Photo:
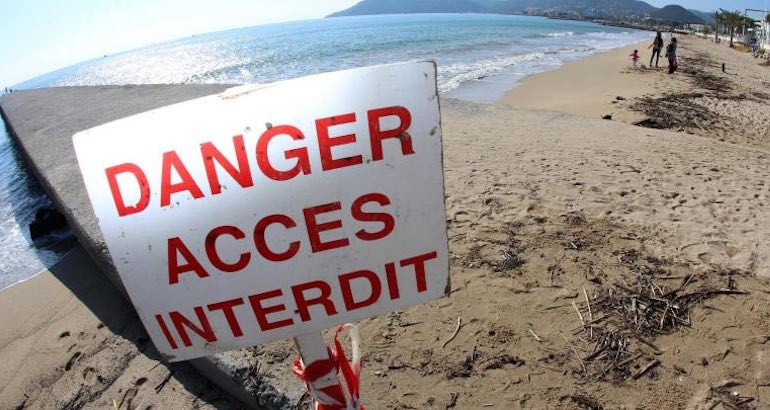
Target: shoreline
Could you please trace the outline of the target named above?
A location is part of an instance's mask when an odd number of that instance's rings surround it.
[[[544,62],[534,65],[523,70],[514,70],[512,66],[500,72],[491,73],[475,79],[464,82],[457,87],[441,94],[446,98],[454,98],[476,103],[482,103],[495,104],[505,100],[507,95],[517,88],[524,82],[533,77],[559,70],[566,66],[597,56],[609,53],[641,43],[637,41],[603,50],[595,49],[578,57],[562,59],[554,66],[554,62]],[[543,67],[538,71],[536,67]]]
[[[766,137],[770,121],[770,72],[748,53],[729,48],[726,44],[714,44],[711,39],[674,34],[679,40],[679,68],[674,75],[667,75],[668,60],[663,56],[657,69],[646,68],[652,52],[647,48],[652,39],[573,61],[553,70],[527,76],[497,103],[512,107],[551,110],[591,118],[600,118],[610,114],[612,120],[650,128],[667,129],[729,142],[770,149],[770,141]],[[640,68],[632,68],[628,54],[635,48],[640,52]],[[664,38],[667,44],[671,36],[664,33]],[[724,63],[728,69],[724,72],[720,69]]]
[[[516,86],[505,94],[499,103],[516,107],[552,110],[594,118],[600,118],[617,110],[617,97],[628,98],[640,97],[649,91],[649,82],[634,83],[629,81],[625,74],[629,73],[633,70],[628,55],[634,49],[644,48],[647,42],[640,42],[629,45],[617,47],[607,51],[590,55],[578,60],[569,62],[553,70],[526,76]]]
[[[675,82],[666,78],[654,77],[646,74],[663,74],[667,63],[664,56],[657,71],[641,67],[647,63],[650,53],[646,46],[653,40],[649,40],[618,47],[577,60],[569,62],[556,69],[527,76],[518,83],[516,87],[508,91],[498,103],[514,107],[536,109],[553,110],[591,118],[601,118],[606,115],[611,115],[613,119],[629,124],[643,119],[644,115],[627,109],[621,102],[649,95],[659,95],[661,84],[655,84],[656,81],[664,82],[670,87],[675,87]],[[639,68],[633,68],[629,56],[634,49],[639,50],[640,55]]]
[[[39,273],[56,263],[68,249],[68,236],[54,235],[36,244],[32,243],[29,234],[29,224],[34,221],[35,208],[43,207],[50,204],[37,183],[34,175],[26,164],[18,145],[6,130],[6,126],[0,109],[0,160],[2,164],[0,168],[0,201],[3,205],[0,210],[0,224],[2,235],[0,257],[3,261],[0,265],[0,292]]]
[[[75,249],[79,245],[75,245],[73,248],[62,254],[58,260],[50,266],[42,269],[18,281],[8,285],[6,287],[0,288],[0,294],[1,296],[3,291],[13,288],[15,286],[20,285],[33,279],[38,276],[47,272],[68,257]]]

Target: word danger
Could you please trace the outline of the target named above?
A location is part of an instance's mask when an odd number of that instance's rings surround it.
[[[289,181],[301,175],[309,175],[315,171],[311,168],[310,153],[307,147],[287,149],[283,153],[285,160],[294,162],[292,167],[278,170],[271,162],[268,153],[271,143],[280,138],[287,138],[296,141],[306,139],[305,132],[292,125],[268,125],[268,129],[259,136],[255,147],[251,147],[251,155],[247,152],[242,134],[232,137],[232,145],[236,154],[234,159],[229,159],[211,142],[200,143],[201,158],[205,171],[210,194],[215,195],[222,193],[217,168],[227,173],[244,189],[255,185],[252,169],[253,163],[262,176],[275,181]],[[135,163],[128,162],[106,168],[105,172],[117,214],[122,217],[143,212],[151,203],[151,192],[147,176],[143,169]],[[412,118],[410,111],[400,105],[367,110],[367,116],[372,162],[384,160],[383,141],[393,139],[399,142],[403,156],[414,154],[411,137],[406,131],[411,126]],[[335,158],[332,151],[334,147],[357,143],[356,134],[332,135],[332,127],[357,122],[355,112],[314,120],[318,151],[314,154],[320,157],[321,171],[330,171],[335,169],[360,165],[365,162],[362,155]],[[176,151],[171,150],[162,154],[159,207],[169,207],[173,194],[186,193],[196,200],[205,196],[200,183],[195,180]],[[131,184],[130,177],[139,188],[140,195],[133,204],[127,204],[120,183]],[[381,120],[387,117],[397,117],[400,123],[396,128],[381,130]]]

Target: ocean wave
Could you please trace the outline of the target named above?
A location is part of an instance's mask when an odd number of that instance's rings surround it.
[[[579,36],[570,37],[572,32],[559,32],[571,40],[555,43],[544,40],[532,43],[532,47],[537,47],[536,51],[524,54],[483,59],[447,65],[439,65],[438,72],[438,88],[441,93],[446,93],[458,88],[465,83],[483,79],[489,76],[514,71],[529,74],[541,71],[561,65],[565,62],[603,51],[633,43],[643,39],[644,35],[637,32],[621,33],[599,32],[584,33]]]
[[[488,76],[516,66],[531,65],[536,62],[543,63],[549,60],[556,60],[555,55],[540,51],[526,54],[513,56],[479,60],[465,63],[457,63],[438,67],[438,84],[439,92],[444,93],[457,88],[466,82],[483,79]]]
[[[561,37],[572,36],[576,34],[572,31],[566,31],[564,32],[555,32],[543,34],[542,36],[547,37]]]

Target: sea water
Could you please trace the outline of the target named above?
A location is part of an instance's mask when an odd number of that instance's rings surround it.
[[[49,199],[26,166],[17,148],[6,132],[5,125],[0,118],[0,290],[24,280],[55,263],[71,248],[73,241],[67,231],[60,231],[34,243],[30,238],[28,226],[34,219],[35,212],[39,207],[51,206]]]
[[[502,81],[511,86],[514,82],[510,78],[557,67],[566,61],[597,52],[632,43],[648,37],[649,33],[585,22],[546,19],[541,17],[468,14],[414,14],[334,18],[248,27],[194,36],[96,59],[45,75],[21,84],[19,88],[84,85],[168,83],[264,83],[316,73],[379,64],[413,60],[433,59],[437,61],[439,90],[450,96],[462,88],[475,86],[474,82]],[[473,99],[493,100],[506,90],[494,92],[489,86],[490,95],[475,93]]]
[[[525,75],[555,68],[566,62],[594,53],[633,43],[648,37],[650,33],[583,22],[549,19],[538,17],[467,14],[419,14],[333,18],[247,27],[199,35],[97,58],[38,77],[13,87],[23,89],[55,86],[184,83],[264,83],[316,73],[402,61],[433,59],[438,63],[438,86],[443,96],[479,101],[495,101]],[[27,227],[37,207],[48,204],[48,200],[26,171],[13,144],[2,129],[0,133],[0,288],[24,279],[55,262],[66,249],[58,239],[44,246],[31,244]]]

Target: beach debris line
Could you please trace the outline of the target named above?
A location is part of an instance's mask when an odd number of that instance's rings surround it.
[[[645,114],[647,118],[634,122],[633,125],[656,129],[669,129],[723,140],[732,137],[736,132],[736,120],[719,107],[725,105],[735,105],[747,101],[763,104],[767,101],[766,93],[747,90],[732,82],[729,76],[724,75],[718,71],[718,64],[706,55],[696,53],[683,57],[689,69],[683,70],[684,78],[692,85],[689,91],[667,93],[659,97],[643,97],[635,99],[627,106],[632,110]],[[755,132],[748,129],[742,132]]]
[[[693,129],[703,130],[724,120],[723,116],[713,112],[697,103],[699,99],[706,98],[705,94],[700,92],[693,92],[689,93],[672,93],[657,97],[643,97],[638,99],[631,104],[632,109],[643,113],[650,117],[633,123],[634,125],[657,129],[676,129],[682,131]]]
[[[715,383],[702,385],[689,400],[687,408],[707,409],[720,408],[735,410],[750,410],[757,409],[758,405],[755,398],[742,395],[738,390],[744,383],[731,379],[726,379]]]
[[[635,278],[628,282],[622,279],[611,285],[601,280],[591,299],[585,290],[585,302],[572,302],[580,323],[574,335],[583,335],[579,338],[586,353],[582,358],[573,346],[569,345],[581,367],[573,370],[573,375],[582,380],[603,380],[619,384],[646,376],[655,377],[655,371],[663,364],[656,356],[663,352],[653,342],[655,337],[675,332],[693,325],[691,316],[693,308],[714,297],[745,295],[749,292],[737,290],[731,272],[726,272],[727,286],[717,286],[706,282],[706,275],[689,274],[681,278],[678,284],[672,284],[668,277],[655,275],[665,272],[640,267],[640,254],[633,249],[617,255],[619,262],[627,266]]]
[[[588,395],[582,394],[571,394],[573,395],[562,396],[558,401],[564,401],[568,400],[579,406],[581,409],[588,410],[603,410],[604,408],[602,404],[596,399]]]

